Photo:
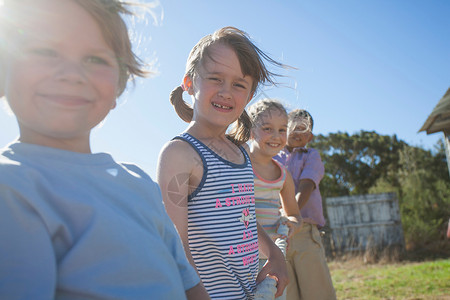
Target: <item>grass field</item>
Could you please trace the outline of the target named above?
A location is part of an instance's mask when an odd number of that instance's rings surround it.
[[[439,260],[426,262],[407,262],[384,264],[364,264],[360,259],[351,259],[353,260],[343,262],[339,261],[331,261],[329,265],[337,295],[337,300],[356,299],[366,300],[385,299],[393,300],[406,299],[414,300],[425,299],[450,299],[450,259]]]

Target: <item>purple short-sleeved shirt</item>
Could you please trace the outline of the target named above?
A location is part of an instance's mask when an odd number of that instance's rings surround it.
[[[313,181],[316,187],[312,192],[310,198],[305,206],[301,210],[301,214],[304,222],[315,224],[321,227],[325,225],[325,221],[323,213],[322,200],[319,188],[319,184],[324,175],[324,166],[321,160],[319,152],[314,149],[296,148],[290,153],[285,147],[278,155],[274,157],[274,159],[285,165],[291,174],[293,178],[296,188],[296,193],[298,193],[298,187],[301,179],[309,179]]]

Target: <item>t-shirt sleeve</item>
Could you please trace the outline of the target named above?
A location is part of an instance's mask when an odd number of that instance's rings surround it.
[[[152,202],[152,206],[156,211],[163,228],[159,233],[165,244],[167,249],[169,250],[178,268],[179,273],[182,280],[185,291],[197,285],[200,281],[197,273],[186,257],[184,249],[182,245],[181,239],[178,234],[173,223],[167,213],[163,204],[161,192],[159,185],[152,180],[150,176],[137,166],[132,164],[124,164],[129,169],[138,174],[147,180],[151,186]]]
[[[274,160],[282,164],[282,165],[286,165],[286,155],[282,152],[279,153],[273,157]]]
[[[20,193],[10,187],[0,183],[0,299],[53,299],[57,280],[56,275],[56,261],[52,247],[51,237],[48,232],[45,224],[33,208]]]
[[[180,238],[173,223],[167,213],[162,202],[162,198],[159,186],[155,184],[158,188],[159,202],[161,206],[161,214],[164,221],[165,228],[164,237],[163,237],[166,244],[172,253],[172,255],[175,260],[182,279],[185,291],[191,288],[195,286],[200,282],[200,278],[195,270],[189,262],[187,258]]]
[[[303,179],[310,179],[315,183],[316,187],[318,187],[320,182],[324,175],[324,166],[319,153],[318,151],[314,149],[310,149],[302,171],[300,176],[300,180]]]

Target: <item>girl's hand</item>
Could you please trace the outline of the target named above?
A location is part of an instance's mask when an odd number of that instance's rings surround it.
[[[282,224],[287,226],[289,230],[287,237],[286,235],[278,234],[278,233],[271,238],[275,241],[274,242],[279,238],[285,239],[287,243],[286,249],[285,251],[287,252],[289,248],[289,239],[302,229],[303,221],[300,215],[295,215],[293,216],[283,216],[280,218],[277,230],[278,232],[278,227]]]
[[[288,239],[288,236],[280,234],[277,233],[277,234],[272,235],[271,237],[274,243],[277,239],[281,238],[282,239]]]
[[[267,276],[274,278],[277,282],[277,291],[275,297],[278,297],[282,295],[284,290],[288,283],[288,277],[286,264],[284,256],[280,249],[274,244],[274,249],[271,256],[261,270],[258,275],[256,281],[258,283],[260,282]]]
[[[277,292],[275,296],[277,297],[281,296],[288,282],[287,266],[286,265],[285,258],[282,252],[271,239],[259,223],[257,223],[258,233],[258,242],[260,249],[268,258],[267,262],[264,266],[260,271],[256,279],[256,283],[258,283],[265,279],[267,275],[271,276],[271,277],[276,279],[277,283]]]
[[[282,223],[286,225],[289,227],[288,239],[292,237],[294,235],[301,230],[303,223],[303,219],[298,215],[294,216],[290,216],[286,217],[289,218]]]

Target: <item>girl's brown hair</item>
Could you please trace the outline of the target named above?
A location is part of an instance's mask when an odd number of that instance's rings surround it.
[[[195,79],[196,72],[205,57],[211,58],[211,46],[217,43],[221,43],[229,47],[234,50],[237,56],[244,76],[248,76],[252,77],[254,81],[251,89],[251,93],[255,92],[260,84],[277,84],[273,78],[280,75],[271,72],[266,66],[264,61],[279,67],[286,67],[286,66],[272,59],[255,45],[250,39],[247,33],[234,27],[224,27],[211,34],[204,37],[194,46],[189,55],[186,66],[185,76],[189,76],[191,79]],[[245,143],[250,138],[251,121],[248,115],[244,110],[233,129],[229,133],[227,137],[237,145]],[[193,108],[182,99],[183,88],[179,86],[174,89],[170,95],[170,101],[180,118],[186,122],[191,122],[193,115]]]

